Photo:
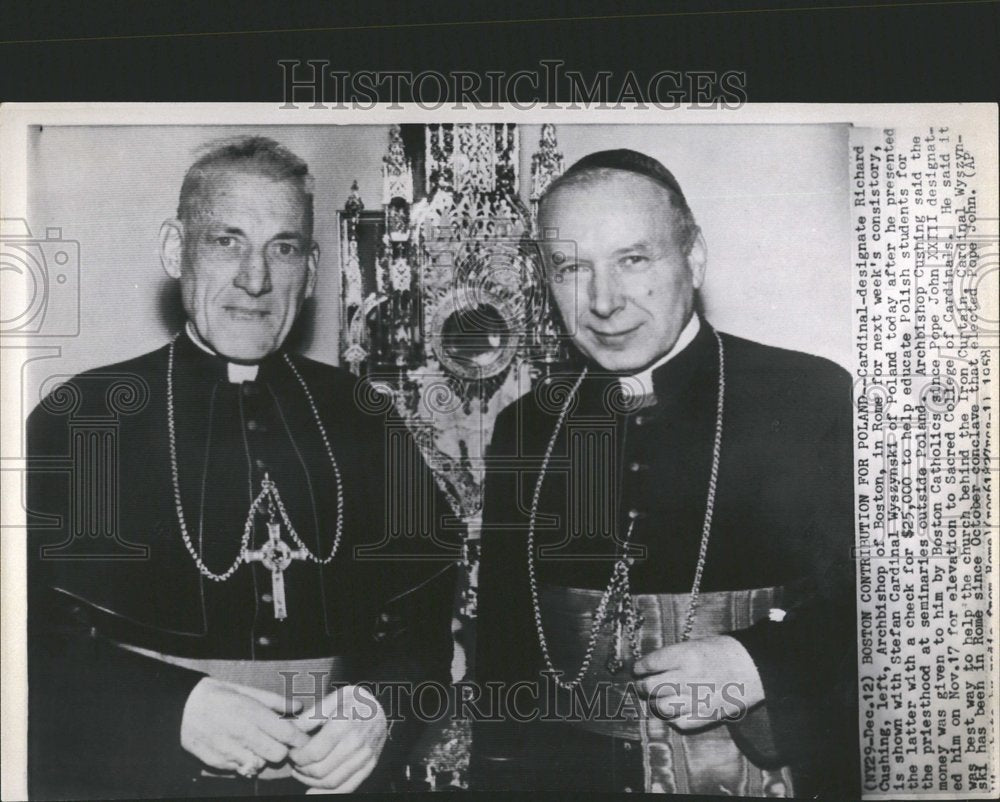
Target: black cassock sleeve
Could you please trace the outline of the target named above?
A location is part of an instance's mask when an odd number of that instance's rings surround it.
[[[499,683],[507,690],[518,682],[539,682],[536,662],[537,640],[533,629],[524,630],[533,622],[526,568],[524,523],[519,512],[523,499],[519,499],[517,408],[514,404],[497,417],[489,455],[490,464],[484,504],[479,582],[475,662],[475,679],[485,699],[489,699],[488,683]],[[474,721],[470,764],[471,786],[477,790],[532,790],[523,767],[526,725],[501,706],[498,710],[485,702],[483,720]],[[528,713],[519,706],[518,713]],[[506,698],[503,692],[497,698]]]
[[[204,675],[123,650],[91,634],[84,607],[56,594],[36,593],[29,603],[29,728],[28,749],[29,793],[32,799],[177,796],[191,794],[190,778],[197,773],[199,763],[180,746],[181,719],[188,695]]]
[[[451,664],[453,645],[451,629],[456,569],[449,567],[440,571],[425,582],[386,604],[380,615],[374,635],[373,668],[358,682],[371,686],[390,722],[389,738],[375,771],[358,790],[402,790],[405,766],[410,763],[413,750],[428,723],[420,718],[414,692],[428,683],[434,683],[445,695],[451,684]]]
[[[67,477],[38,468],[28,470],[27,489],[29,520],[26,561],[28,573],[28,776],[30,797],[40,799],[164,796],[190,794],[189,779],[197,770],[197,763],[180,745],[180,725],[187,696],[204,675],[123,650],[97,636],[88,616],[89,606],[58,590],[59,558],[42,558],[42,546],[59,544],[65,537],[65,528],[44,528],[31,514],[38,511],[66,515]],[[59,418],[36,409],[28,423],[28,458],[60,454],[66,450],[68,431]]]
[[[385,600],[379,608],[367,649],[367,668],[357,681],[372,686],[390,722],[390,734],[377,768],[358,790],[390,790],[401,786],[404,769],[428,722],[420,718],[413,693],[426,683],[434,683],[445,694],[450,689],[453,642],[451,627],[454,613],[457,567],[465,531],[402,420],[395,413],[386,415],[384,432],[395,432],[402,438],[395,448],[383,447],[366,466],[370,483],[381,495],[371,498],[373,529],[378,548],[364,557],[355,556],[357,570],[368,578],[369,587]],[[379,445],[389,441],[379,432]],[[411,532],[409,537],[396,528]]]
[[[812,473],[819,478],[810,497],[801,499],[812,506],[807,528],[794,535],[805,539],[793,549],[809,556],[798,581],[790,590],[783,621],[766,619],[749,628],[729,633],[744,645],[757,666],[765,692],[765,703],[742,722],[730,726],[735,740],[757,762],[792,765],[796,770],[797,789],[807,787],[812,795],[851,797],[859,794],[856,597],[854,547],[854,486],[852,410],[850,385],[845,373],[837,386],[834,412],[815,447]]]
[[[119,648],[96,633],[89,605],[60,590],[60,559],[43,559],[41,548],[60,544],[66,538],[66,526],[49,528],[38,514],[68,516],[67,476],[45,470],[45,456],[64,454],[69,435],[64,417],[38,409],[28,420],[28,452],[40,467],[28,473],[27,505],[30,516],[28,546],[29,792],[33,798],[126,798],[184,796],[198,792],[191,782],[202,765],[180,745],[181,722],[188,696],[204,675]],[[372,620],[359,628],[356,683],[381,683],[380,701],[394,723],[380,763],[364,788],[385,790],[398,776],[424,726],[410,708],[411,695],[398,688],[432,680],[448,688],[452,653],[451,625],[455,582],[455,555],[461,540],[461,527],[442,523],[452,512],[422,460],[409,463],[421,495],[408,497],[417,516],[432,528],[413,538],[391,538],[373,559],[355,561],[361,592],[380,601],[370,607]],[[370,538],[383,535],[387,466],[376,456],[382,433],[373,427],[373,458],[367,467],[372,494]]]

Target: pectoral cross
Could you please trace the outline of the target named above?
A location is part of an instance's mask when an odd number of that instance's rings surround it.
[[[287,618],[287,611],[284,587],[284,572],[293,560],[307,560],[308,551],[304,549],[293,550],[287,543],[282,540],[280,524],[272,519],[268,524],[268,541],[259,550],[247,550],[244,558],[246,562],[258,561],[271,571],[272,583],[272,594],[275,618],[282,621]]]

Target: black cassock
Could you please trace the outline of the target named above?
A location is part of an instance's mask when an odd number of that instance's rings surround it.
[[[575,374],[540,386],[500,413],[492,440],[483,525],[476,673],[479,683],[536,683],[539,704],[531,711],[528,692],[520,690],[504,723],[479,723],[474,730],[472,772],[477,787],[641,791],[648,772],[653,791],[748,795],[850,795],[858,784],[851,386],[848,373],[826,360],[721,334],[725,361],[724,417],[717,492],[693,637],[729,633],[745,646],[759,671],[767,698],[743,718],[684,735],[658,720],[646,769],[634,724],[610,721],[556,721],[567,714],[613,718],[624,709],[609,705],[601,715],[553,703],[553,685],[538,673],[544,668],[529,587],[526,546],[528,518],[541,460]],[[622,402],[618,380],[591,369],[557,438],[539,501],[536,534],[540,613],[555,668],[572,680],[582,663],[594,611],[621,546],[601,533],[616,531],[619,541],[634,520],[632,542],[646,550],[631,566],[631,586],[644,620],[639,636],[642,654],[679,640],[698,559],[712,458],[719,382],[718,344],[713,329],[702,319],[699,333],[685,349],[653,372],[654,395],[638,409]],[[591,692],[601,681],[620,690],[629,677],[632,659],[616,674],[606,664],[614,629],[602,630],[583,686]]]
[[[167,346],[133,360],[82,374],[48,394],[28,422],[29,597],[29,789],[33,797],[138,797],[305,790],[293,779],[271,781],[216,777],[180,747],[180,725],[189,691],[208,673],[236,680],[247,672],[247,683],[302,694],[329,689],[330,683],[434,680],[449,683],[452,646],[450,627],[459,529],[446,523],[450,513],[404,427],[383,398],[370,393],[348,372],[296,356],[292,358],[316,402],[343,479],[343,539],[332,563],[295,559],[283,573],[287,618],[277,618],[271,571],[260,562],[242,563],[229,579],[220,583],[201,575],[181,536],[171,479],[167,417]],[[174,410],[180,493],[190,542],[210,571],[221,575],[238,557],[248,511],[266,475],[275,483],[293,526],[308,549],[322,559],[330,553],[337,522],[337,480],[305,393],[280,351],[264,360],[254,381],[229,383],[226,364],[182,335],[175,343]],[[381,697],[390,715],[407,717],[393,726],[388,746],[367,787],[389,787],[420,729],[413,717],[391,703],[406,696],[390,691]],[[248,548],[260,549],[268,539],[267,515],[258,515]],[[319,666],[329,670],[316,681],[303,671]],[[283,667],[303,674],[290,681],[276,672]],[[282,538],[296,550],[282,522]],[[288,772],[268,767],[274,777]]]

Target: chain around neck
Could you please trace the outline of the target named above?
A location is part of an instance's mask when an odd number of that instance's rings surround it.
[[[176,342],[181,334],[177,334],[170,343],[168,351],[167,380],[167,418],[171,475],[176,513],[183,542],[202,575],[211,580],[221,582],[228,580],[244,561],[253,530],[253,512],[266,493],[263,489],[251,507],[240,545],[240,549],[234,562],[223,573],[215,573],[207,567],[192,543],[186,524],[181,497],[177,454],[173,381]],[[329,563],[337,553],[343,533],[344,495],[341,473],[328,437],[309,387],[286,352],[283,359],[301,386],[317,426],[335,476],[337,488],[337,521],[334,539],[329,556],[321,559],[308,550],[293,528],[279,496],[278,503],[282,517],[297,545],[306,550],[308,558],[322,565]]]
[[[543,626],[534,553],[536,520],[543,482],[557,440],[576,395],[588,372],[586,366],[577,379],[566,398],[545,451],[536,483],[531,505],[527,538],[528,576],[535,624],[540,647],[547,671],[552,674],[558,687],[570,691],[581,685],[592,661],[600,629],[607,618],[608,608],[613,596],[624,593],[631,596],[628,573],[630,565],[627,555],[617,562],[608,585],[596,609],[584,659],[574,679],[566,682],[553,664]],[[699,600],[700,588],[710,535],[714,509],[722,440],[725,381],[724,352],[722,340],[718,332],[713,332],[718,345],[719,376],[715,431],[705,513],[697,562],[680,642],[687,641],[690,637]],[[625,541],[625,552],[630,544],[635,521],[630,522]],[[635,651],[637,642],[633,631],[630,635]]]

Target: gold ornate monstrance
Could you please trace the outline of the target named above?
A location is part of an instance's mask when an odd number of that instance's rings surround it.
[[[352,371],[393,396],[394,408],[408,426],[455,512],[467,524],[468,536],[463,552],[465,571],[458,613],[458,646],[470,654],[475,606],[484,455],[497,413],[558,367],[565,357],[550,312],[539,255],[534,241],[536,205],[543,190],[564,169],[553,125],[543,126],[537,151],[532,156],[528,207],[518,193],[520,132],[514,123],[391,126],[382,167],[383,187],[381,210],[366,211],[355,184],[340,216],[342,286],[341,355]],[[443,732],[427,759],[428,776],[451,775],[455,784],[463,785],[468,743],[468,729],[456,728]]]

